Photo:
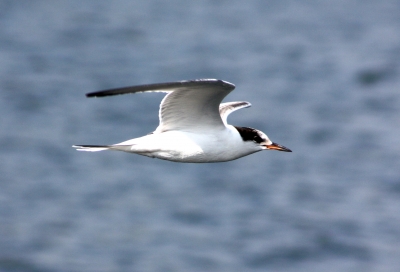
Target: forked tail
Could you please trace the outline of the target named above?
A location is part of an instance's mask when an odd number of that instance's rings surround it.
[[[72,147],[76,148],[78,152],[79,151],[86,151],[93,152],[102,151],[110,149],[111,146],[103,145],[73,145]]]

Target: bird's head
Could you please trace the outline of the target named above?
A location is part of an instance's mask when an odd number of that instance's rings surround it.
[[[274,150],[288,152],[292,152],[289,148],[273,142],[269,139],[267,135],[261,131],[256,129],[245,127],[235,127],[238,131],[244,142],[250,142],[258,148],[262,150]]]

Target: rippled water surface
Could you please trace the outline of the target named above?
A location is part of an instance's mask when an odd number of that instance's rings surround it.
[[[363,271],[400,271],[400,5],[398,1],[239,1],[96,1],[0,1],[0,161],[0,271]],[[71,144],[109,144],[144,135],[154,130],[158,123],[157,109],[163,94],[142,94],[95,99],[86,99],[84,93],[114,87],[197,78],[217,78],[233,82],[237,88],[226,101],[248,100],[253,107],[232,114],[228,121],[234,125],[255,127],[266,132],[271,139],[292,149],[294,153],[262,152],[231,162],[211,164],[180,164],[117,152],[81,153],[71,148]]]

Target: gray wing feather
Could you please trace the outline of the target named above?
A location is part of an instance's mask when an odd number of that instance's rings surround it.
[[[210,127],[214,128],[220,126],[223,128],[224,122],[221,118],[219,110],[219,106],[222,101],[235,87],[233,84],[225,81],[213,79],[199,79],[194,80],[175,82],[152,84],[120,88],[94,92],[86,94],[87,97],[100,97],[124,94],[144,92],[166,92],[168,93],[161,102],[159,114],[160,123],[155,132],[161,132],[171,130],[183,130],[190,131]]]
[[[227,119],[228,115],[237,110],[244,108],[250,107],[251,105],[251,103],[244,101],[239,101],[235,102],[229,102],[220,104],[219,109],[220,114],[221,118],[225,125],[227,125]]]
[[[85,95],[88,97],[100,97],[118,95],[131,93],[150,92],[171,92],[180,89],[185,88],[208,87],[212,86],[216,87],[227,88],[232,90],[236,87],[234,85],[228,82],[220,80],[212,79],[198,79],[196,80],[191,80],[175,82],[159,83],[133,86],[111,89],[100,91],[88,93]]]
[[[224,98],[234,89],[234,85],[223,81],[211,80],[213,81],[198,82],[198,84],[180,88],[166,95],[161,103],[159,113],[160,123],[155,132],[162,132],[172,130],[193,131],[200,130],[204,131],[210,128],[215,129],[219,127],[223,130],[224,124],[219,113],[219,106]]]

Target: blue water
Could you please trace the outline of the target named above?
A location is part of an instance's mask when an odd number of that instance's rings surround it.
[[[239,1],[130,1],[77,1],[4,1],[0,6],[0,271],[308,271],[400,271],[400,2],[395,0],[371,1]],[[81,153],[71,148],[71,144],[109,144],[144,135],[154,130],[158,123],[157,109],[163,94],[140,94],[88,100],[84,93],[108,88],[197,78],[217,78],[233,82],[238,87],[226,101],[247,100],[253,107],[232,114],[228,121],[234,125],[255,127],[267,133],[272,140],[293,149],[293,153],[261,152],[232,162],[211,164],[178,164],[120,152]]]

